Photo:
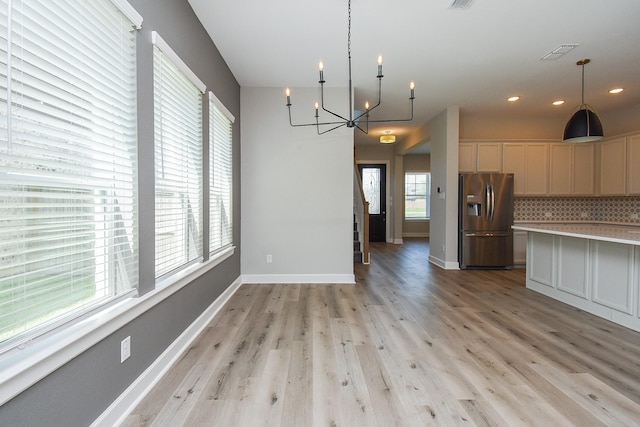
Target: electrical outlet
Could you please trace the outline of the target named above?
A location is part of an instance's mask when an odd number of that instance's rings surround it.
[[[130,357],[131,353],[131,338],[132,337],[128,336],[123,340],[121,342],[121,363],[122,363]]]
[[[443,243],[441,248],[443,254],[445,251],[445,244],[444,245]]]
[[[547,218],[551,218],[552,217],[552,213],[550,212],[545,212],[544,216]]]
[[[266,257],[266,262],[267,264],[271,264],[273,262],[273,258],[271,254],[267,254]]]
[[[639,215],[636,213],[631,213],[630,216],[631,219],[639,219]]]
[[[582,217],[580,218],[588,218],[588,213],[584,212],[582,212],[580,216]]]

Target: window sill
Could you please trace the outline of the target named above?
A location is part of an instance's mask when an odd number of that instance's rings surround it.
[[[156,289],[140,297],[130,297],[80,321],[68,326],[9,350],[0,357],[0,405],[4,404],[40,380],[121,328],[178,291],[198,277],[204,274],[232,256],[236,248],[232,246],[218,253],[205,262],[194,265],[156,284]]]

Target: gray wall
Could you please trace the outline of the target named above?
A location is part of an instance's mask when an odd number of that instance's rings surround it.
[[[351,184],[353,177],[353,129],[343,127],[319,136],[315,127],[290,127],[282,88],[243,87],[241,91],[243,121],[242,160],[243,211],[242,222],[243,226],[241,268],[244,283],[329,283],[353,281],[353,188]],[[304,106],[313,104],[318,95],[317,88],[292,88],[292,118],[297,124],[308,118]],[[338,99],[344,88],[330,88],[324,90],[328,99]],[[272,263],[265,262],[267,254],[272,255]]]
[[[185,0],[128,0],[144,18],[143,27],[138,33],[138,70],[140,229],[140,291],[145,294],[154,288],[154,212],[145,206],[154,206],[153,155],[153,78],[151,31],[156,30],[170,46],[236,117],[234,128],[234,242],[237,246],[234,256],[230,258],[149,311],[23,392],[0,408],[0,426],[85,426],[91,424],[168,346],[179,334],[203,312],[240,274],[240,87],[209,37]],[[127,336],[132,337],[132,357],[125,363],[120,365],[119,356],[120,341]]]

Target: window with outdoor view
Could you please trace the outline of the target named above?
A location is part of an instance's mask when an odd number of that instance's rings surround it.
[[[405,172],[405,219],[429,219],[430,215],[430,172]]]
[[[136,289],[138,281],[136,179],[137,118],[136,107],[136,30],[142,22],[134,22],[109,0],[23,1],[0,1],[0,339],[2,346],[16,343],[51,329]]]
[[[210,91],[209,94],[209,153],[210,207],[210,253],[212,254],[232,244],[233,240],[232,213],[232,125],[235,118]]]
[[[199,261],[203,260],[203,144],[202,121],[202,95],[206,89],[204,85],[178,57],[157,33],[153,32],[154,54],[154,75],[155,183],[155,274],[157,278]]]

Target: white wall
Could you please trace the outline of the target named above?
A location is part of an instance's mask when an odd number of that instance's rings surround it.
[[[353,266],[353,129],[342,128],[318,137],[315,127],[293,128],[289,126],[284,91],[278,88],[241,88],[241,112],[242,118],[241,137],[242,237],[241,270],[244,283],[354,283]],[[313,105],[318,95],[317,89],[294,89],[292,95],[294,122],[311,121],[314,116]],[[331,97],[334,90],[337,98],[344,93],[344,88],[325,91],[325,96]],[[268,254],[272,255],[272,263],[265,262]]]
[[[458,269],[457,254],[457,201],[458,193],[457,182],[458,171],[459,111],[458,107],[450,107],[440,114],[429,123],[431,150],[431,172],[432,176],[431,199],[430,246],[429,261],[446,269]],[[437,188],[441,188],[438,194]]]

